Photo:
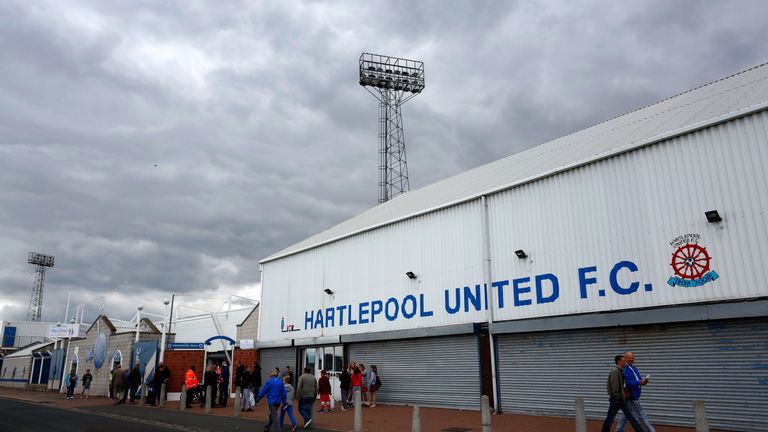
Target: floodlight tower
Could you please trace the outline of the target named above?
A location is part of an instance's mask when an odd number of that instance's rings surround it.
[[[36,272],[36,274],[27,315],[27,321],[40,321],[42,312],[43,294],[44,279],[47,268],[54,266],[54,257],[49,255],[33,252],[29,252],[28,257],[28,262]]]
[[[368,53],[362,53],[359,60],[359,84],[378,99],[380,109],[379,126],[379,203],[383,203],[396,196],[409,191],[409,186],[404,133],[401,110],[401,106],[421,92],[425,86],[424,63],[419,61]]]

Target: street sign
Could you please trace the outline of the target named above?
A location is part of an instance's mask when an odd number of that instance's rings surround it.
[[[165,346],[167,350],[200,350],[204,349],[204,343],[169,343]]]

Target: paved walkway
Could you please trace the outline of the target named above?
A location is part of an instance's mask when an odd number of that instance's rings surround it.
[[[481,420],[479,411],[472,411],[429,408],[421,408],[422,432],[481,432]],[[499,414],[492,417],[492,428],[494,432],[572,432],[576,429],[573,419],[566,418],[504,414]],[[364,408],[363,413],[364,432],[402,432],[411,430],[412,407],[378,405],[373,408]],[[98,411],[100,407],[113,405],[113,401],[102,397],[85,400],[81,399],[67,400],[61,395],[54,393],[0,388],[0,397],[11,398],[30,402],[50,404],[60,408],[77,408]],[[316,430],[349,431],[353,430],[353,410],[328,413],[316,413],[312,429]],[[122,409],[125,415],[143,417],[155,417],[155,415],[143,410],[160,411],[159,408],[122,405],[108,411],[113,412]],[[267,416],[267,408],[263,400],[252,412],[241,413],[241,418],[257,420],[261,423]],[[231,417],[233,412],[230,399],[230,406],[222,408],[214,408],[210,416],[220,416]],[[655,428],[659,432],[693,432],[692,428],[660,426]],[[589,420],[588,432],[600,432],[601,421]],[[188,411],[189,415],[205,415],[202,408],[194,407]],[[179,411],[179,401],[168,403],[166,410]],[[294,412],[301,426],[302,421],[295,407]],[[709,432],[726,432],[712,429]]]

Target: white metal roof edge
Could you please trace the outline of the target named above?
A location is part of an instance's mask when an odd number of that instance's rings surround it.
[[[293,255],[369,231],[446,208],[454,206],[532,182],[625,153],[656,144],[666,140],[762,111],[768,109],[768,101],[738,110],[675,130],[663,133],[627,146],[617,148],[547,171],[477,193],[461,198],[384,221],[380,223],[356,230],[291,251],[274,255],[261,260],[258,264],[263,264]]]

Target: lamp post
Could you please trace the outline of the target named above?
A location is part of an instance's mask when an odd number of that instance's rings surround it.
[[[163,302],[165,306],[165,311],[163,321],[163,327],[162,332],[160,353],[159,362],[164,362],[164,355],[166,347],[166,342],[168,323],[168,307],[170,300],[166,298]]]
[[[75,321],[73,317],[70,321],[70,326],[68,330],[68,341],[65,358],[65,362],[63,367],[62,376],[60,383],[60,387],[63,384],[66,377],[66,374],[70,371],[71,363],[69,354],[69,350],[71,346],[72,331]],[[62,392],[63,388],[59,391]]]
[[[137,310],[137,325],[135,339],[135,343],[138,343],[139,341],[140,330],[141,312],[143,310],[143,306],[142,305],[138,305]]]

